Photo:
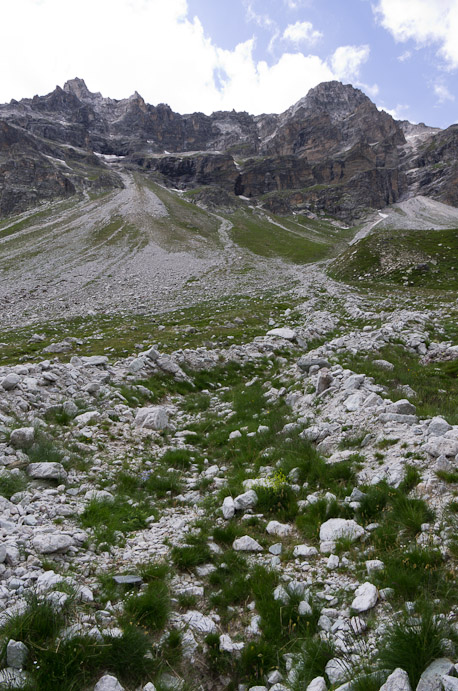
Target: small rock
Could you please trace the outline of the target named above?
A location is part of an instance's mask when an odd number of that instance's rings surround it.
[[[233,543],[232,548],[236,551],[255,552],[259,552],[263,551],[262,546],[255,540],[246,534],[245,536],[235,539]]]
[[[386,412],[395,414],[400,415],[416,415],[416,407],[412,404],[406,399],[401,399],[387,406]]]
[[[303,557],[308,558],[313,557],[318,555],[318,551],[315,547],[303,544],[304,545],[297,545],[294,547],[293,554],[294,557]]]
[[[14,429],[11,433],[9,442],[12,447],[19,449],[25,449],[29,448],[33,445],[35,437],[35,431],[33,427],[24,427],[22,428]]]
[[[249,490],[242,494],[237,496],[234,500],[234,506],[235,510],[244,511],[252,508],[257,505],[258,498],[256,492],[253,490]]]
[[[365,534],[365,530],[352,519],[333,518],[322,524],[320,530],[320,541],[335,541],[342,538],[349,539],[353,542],[359,539]]]
[[[107,674],[102,677],[97,683],[94,688],[94,691],[124,691],[124,688],[114,676]]]
[[[350,607],[357,612],[363,612],[368,610],[375,606],[378,600],[378,590],[374,585],[368,582],[366,582],[358,587],[355,592],[355,597]]]
[[[14,373],[10,373],[2,380],[1,385],[4,390],[8,391],[12,390],[17,387],[17,386],[21,380],[20,376]]]
[[[277,521],[270,521],[266,527],[266,532],[271,535],[274,535],[280,537],[286,537],[291,534],[292,530],[291,526],[287,524],[283,524]]]
[[[24,643],[19,641],[15,641],[11,639],[7,645],[7,666],[17,669],[22,669],[24,665],[29,652],[27,647]]]
[[[380,691],[411,691],[411,688],[408,675],[403,669],[397,668],[390,675],[387,679],[385,683],[380,689]]]
[[[192,610],[183,615],[183,619],[188,625],[192,629],[198,633],[205,634],[215,634],[217,631],[215,623],[210,617],[206,616],[195,610]]]
[[[306,687],[306,691],[326,691],[327,687],[325,679],[322,677],[316,677],[316,678],[312,680],[308,686]]]
[[[228,496],[224,499],[222,507],[222,511],[224,519],[229,520],[234,517],[235,511],[235,507],[233,498],[229,496]]]

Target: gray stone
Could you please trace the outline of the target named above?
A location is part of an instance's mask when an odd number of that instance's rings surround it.
[[[67,481],[67,473],[61,463],[55,462],[41,462],[39,463],[32,463],[27,466],[27,473],[32,479],[53,480]]]
[[[301,557],[308,558],[313,557],[318,555],[318,550],[314,546],[304,545],[297,545],[294,547],[293,554],[294,557]]]
[[[65,552],[73,545],[73,541],[70,536],[59,533],[38,533],[33,538],[32,543],[35,550],[41,554],[47,554],[61,552]]]
[[[408,675],[403,669],[398,668],[393,671],[380,689],[380,691],[411,691],[411,688]]]
[[[124,691],[124,688],[114,676],[106,674],[98,681],[94,688],[94,691]]]
[[[430,664],[422,674],[418,683],[416,691],[442,691],[442,682],[441,678],[445,675],[452,675],[455,671],[454,664],[448,658],[439,658]]]
[[[325,668],[325,672],[327,675],[331,684],[334,685],[338,683],[344,682],[348,674],[348,672],[343,662],[337,658],[333,658],[326,664]]]
[[[372,361],[372,364],[382,369],[384,369],[390,371],[394,369],[394,365],[390,362],[386,360],[380,359]]]
[[[17,387],[17,386],[21,380],[20,376],[14,373],[10,373],[2,380],[1,385],[2,386],[4,390],[8,391],[12,390]]]
[[[416,415],[416,407],[412,404],[406,399],[401,399],[387,406],[386,412],[395,414],[400,415]]]
[[[359,613],[364,612],[374,607],[378,600],[378,591],[375,585],[368,582],[365,582],[356,589],[355,593],[355,597],[351,605],[352,609]]]
[[[457,677],[453,677],[449,675],[443,675],[442,678],[442,682],[444,691],[458,691],[458,679]]]
[[[272,336],[282,338],[288,340],[294,340],[296,337],[296,332],[288,327],[283,327],[277,328],[272,329],[267,332],[267,336]]]
[[[431,419],[431,421],[428,427],[428,433],[433,436],[442,436],[448,431],[452,429],[452,426],[441,417],[437,416]]]
[[[423,446],[423,450],[430,455],[434,457],[444,456],[453,457],[458,454],[458,439],[442,437],[436,437],[431,439]]]
[[[303,371],[308,372],[312,366],[316,366],[321,369],[322,368],[329,368],[330,364],[325,358],[314,357],[302,356],[297,363],[298,367]]]
[[[318,376],[316,388],[316,392],[318,396],[325,391],[329,389],[334,380],[332,375],[327,369],[323,369]]]
[[[327,689],[326,680],[322,677],[315,677],[309,684],[306,688],[306,691],[326,691]]]
[[[234,507],[236,510],[243,511],[253,508],[257,504],[258,498],[256,492],[253,490],[249,490],[242,494],[237,496],[234,500]]]
[[[143,580],[140,576],[134,575],[114,575],[113,578],[114,582],[119,585],[127,585],[138,586],[142,584]]]
[[[283,549],[282,543],[274,543],[276,544],[270,546],[269,549],[269,553],[275,556],[279,556],[282,552],[282,547]]]
[[[7,554],[6,549],[3,545],[0,545],[0,564],[4,563],[6,559]]]
[[[232,547],[235,551],[252,552],[259,552],[263,551],[262,546],[255,540],[246,534],[245,536],[235,539],[233,543]]]
[[[205,634],[215,634],[217,631],[215,623],[210,617],[206,616],[195,610],[192,610],[183,615],[183,619],[188,626],[192,629],[198,633]]]
[[[234,517],[235,511],[235,507],[233,498],[229,496],[228,496],[224,499],[222,507],[222,511],[224,519],[229,520]]]
[[[74,422],[79,426],[84,426],[91,422],[96,420],[101,417],[99,411],[88,411],[79,415],[74,418]]]
[[[80,358],[84,366],[92,366],[103,367],[108,364],[109,361],[107,356],[84,356]]]
[[[25,449],[29,448],[33,445],[35,437],[35,432],[33,427],[24,427],[22,428],[14,429],[11,433],[9,442],[12,447],[19,449]]]
[[[418,419],[416,415],[405,415],[393,413],[382,413],[379,417],[380,421],[384,423],[395,422],[401,424],[413,425],[413,424],[417,423]]]
[[[24,643],[19,641],[15,641],[11,639],[7,645],[7,666],[17,669],[22,669],[24,665],[29,652],[27,647]]]
[[[139,409],[135,418],[135,425],[143,429],[162,430],[169,427],[169,417],[167,409],[162,406],[151,406]]]
[[[342,538],[349,539],[353,542],[359,539],[365,534],[365,530],[352,519],[333,518],[322,524],[320,530],[320,541],[335,541]]]
[[[280,537],[286,537],[292,533],[292,527],[287,524],[283,524],[277,521],[270,521],[266,527],[266,532],[271,535],[274,535]]]

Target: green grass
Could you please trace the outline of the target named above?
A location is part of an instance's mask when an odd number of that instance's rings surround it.
[[[265,257],[279,257],[296,264],[310,263],[324,258],[330,254],[330,242],[319,236],[312,239],[311,234],[301,225],[292,220],[286,223],[283,219],[279,219],[281,227],[272,222],[268,214],[259,215],[259,213],[248,210],[238,211],[231,215],[231,220],[234,225],[230,232],[232,238],[240,247],[245,248],[258,255]]]
[[[417,356],[408,352],[400,345],[392,345],[382,348],[376,355],[366,356],[359,354],[354,355],[346,354],[340,358],[344,366],[374,378],[375,382],[386,387],[390,398],[394,400],[405,398],[405,394],[398,388],[403,385],[409,385],[417,394],[411,401],[416,405],[418,415],[423,417],[444,416],[450,424],[458,424],[458,361],[444,362],[434,362],[426,364],[422,364]],[[385,370],[374,364],[372,360],[380,358],[386,359],[394,365],[394,369],[390,371]]]
[[[391,624],[385,636],[379,656],[380,666],[391,671],[399,667],[407,672],[412,688],[416,688],[422,673],[431,662],[443,656],[443,642],[449,633],[447,626],[436,619],[431,609],[424,607],[420,613],[420,622],[414,623],[408,619]]]
[[[94,537],[97,543],[102,543],[115,544],[118,532],[123,534],[129,532],[143,529],[147,526],[146,519],[152,514],[152,510],[145,505],[132,505],[126,502],[126,498],[120,495],[116,495],[113,501],[91,499],[81,515],[80,520],[82,527],[87,528],[92,528],[94,532]]]
[[[148,584],[147,588],[139,594],[134,594],[127,598],[124,603],[124,610],[130,621],[151,631],[159,631],[163,629],[167,622],[170,610],[170,599],[168,586],[162,581],[156,580]]]
[[[27,479],[23,472],[14,472],[3,470],[0,474],[0,496],[10,499],[14,494],[25,490],[27,486]]]
[[[456,229],[434,230],[388,230],[382,229],[375,231],[344,251],[331,265],[330,273],[333,277],[349,282],[356,282],[360,285],[369,285],[373,287],[375,283],[403,285],[407,282],[409,286],[450,291],[458,289],[458,278],[456,270],[458,258],[458,237]]]
[[[306,641],[301,651],[301,659],[299,665],[297,678],[294,687],[295,691],[299,691],[304,688],[315,678],[319,676],[325,676],[325,668],[327,663],[336,656],[336,650],[330,642],[314,637]]]
[[[353,510],[347,504],[340,504],[336,501],[329,502],[325,499],[321,499],[316,502],[307,506],[306,510],[297,516],[296,523],[298,529],[304,537],[314,542],[318,542],[321,524],[332,518],[344,518],[348,519],[353,517]]]

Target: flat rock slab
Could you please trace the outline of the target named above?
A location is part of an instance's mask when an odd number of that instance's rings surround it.
[[[114,582],[119,585],[139,585],[143,583],[143,579],[141,577],[134,575],[117,575],[113,577]]]
[[[38,463],[32,463],[27,466],[27,473],[31,479],[54,480],[60,480],[65,481],[67,478],[67,473],[62,464],[55,462],[42,462]]]
[[[207,635],[208,634],[214,634],[218,631],[215,623],[210,617],[206,616],[195,610],[192,610],[183,615],[183,620],[187,623],[190,628],[199,633]]]
[[[287,340],[294,340],[296,337],[296,332],[290,328],[284,327],[276,328],[272,329],[267,332],[267,336],[272,336],[286,339]]]
[[[61,552],[65,552],[73,545],[73,541],[70,536],[59,533],[39,533],[33,537],[32,543],[35,550],[41,554],[47,554]]]

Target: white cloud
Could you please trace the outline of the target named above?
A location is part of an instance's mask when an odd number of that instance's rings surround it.
[[[403,62],[407,61],[408,60],[412,57],[412,51],[408,50],[407,50],[397,57],[398,61]]]
[[[248,0],[244,0],[245,12],[247,21],[252,22],[263,28],[268,29],[276,29],[276,22],[270,18],[268,14],[260,14],[256,12],[254,8],[252,3]]]
[[[291,24],[287,26],[283,33],[283,39],[288,40],[297,45],[301,43],[306,43],[311,45],[317,42],[323,35],[321,32],[314,29],[312,23],[305,21],[298,21],[294,24]]]
[[[374,9],[383,27],[389,31],[398,43],[413,40],[420,46],[431,44],[440,44],[439,53],[443,58],[450,69],[458,69],[458,0],[379,0]]]
[[[454,101],[455,97],[449,90],[446,85],[438,81],[434,86],[434,92],[438,99],[439,103],[443,103],[447,101]]]
[[[284,0],[284,2],[289,9],[292,10],[296,10],[302,8],[309,7],[313,4],[313,0]]]
[[[0,81],[0,102],[49,92],[69,79],[78,76],[85,79],[89,89],[114,98],[125,98],[136,90],[151,104],[167,103],[178,112],[187,113],[199,110],[207,113],[223,109],[246,110],[253,113],[283,111],[304,96],[308,90],[322,81],[342,79],[358,83],[360,68],[370,54],[367,46],[342,46],[327,60],[314,55],[286,52],[272,65],[257,60],[254,54],[255,38],[241,43],[231,50],[223,50],[206,34],[198,18],[189,18],[187,0],[80,0],[77,4],[55,0],[14,0],[3,5],[2,25],[7,28],[0,43],[0,64],[8,64]]]
[[[338,47],[331,58],[331,65],[334,72],[339,79],[357,80],[359,77],[361,65],[368,60],[370,53],[370,49],[368,45],[354,46],[349,45]]]
[[[379,109],[384,111],[391,115],[395,120],[403,120],[407,118],[406,112],[411,108],[407,105],[397,104],[394,108],[390,109],[385,107],[379,107]]]

